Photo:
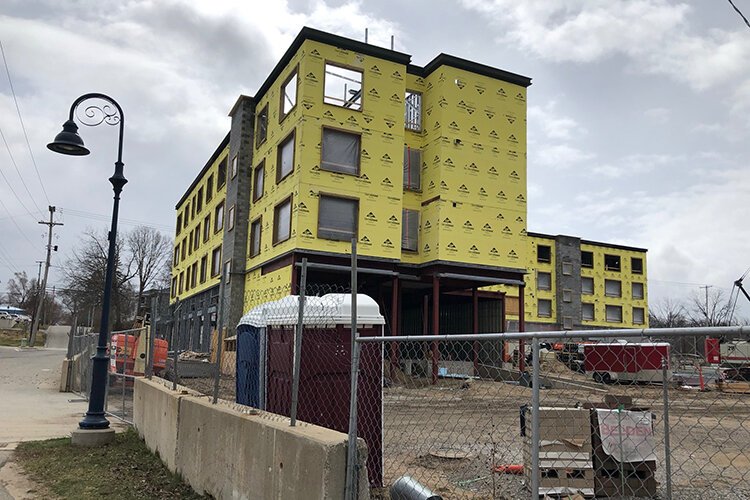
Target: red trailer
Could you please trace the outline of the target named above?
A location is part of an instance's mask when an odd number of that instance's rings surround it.
[[[606,343],[588,344],[584,346],[584,364],[585,372],[598,382],[609,383],[617,381],[638,382],[663,382],[662,360],[666,360],[667,366],[667,380],[671,379],[670,360],[670,343],[643,342],[639,343],[623,342]]]

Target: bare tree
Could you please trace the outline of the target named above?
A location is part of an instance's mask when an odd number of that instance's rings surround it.
[[[704,294],[696,292],[690,298],[688,308],[688,312],[691,324],[694,326],[727,326],[730,309],[730,305],[722,289],[708,287]]]
[[[107,260],[108,242],[107,234],[90,230],[84,232],[80,243],[73,251],[64,268],[64,294],[66,304],[71,304],[82,311],[95,309],[101,301],[105,280]],[[123,258],[122,251],[123,246],[122,238],[118,237],[115,254],[115,267],[112,288],[111,317],[115,328],[126,327],[126,320],[131,319],[134,308],[134,291],[131,282],[134,276],[130,266],[124,263],[130,259]]]
[[[170,261],[172,242],[160,232],[152,228],[144,226],[139,226],[126,234],[126,244],[130,259],[128,265],[137,281],[136,285],[137,293],[137,304],[140,306],[144,291],[151,286],[155,286],[162,276]]]
[[[6,284],[8,301],[11,306],[20,308],[27,312],[31,312],[39,294],[39,288],[37,280],[33,278],[30,279],[25,271],[14,273],[13,277]]]
[[[671,328],[688,326],[689,322],[688,312],[683,304],[671,298],[666,298],[649,305],[649,326],[653,328]]]

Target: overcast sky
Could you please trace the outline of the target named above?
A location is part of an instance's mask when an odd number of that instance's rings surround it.
[[[730,290],[732,282],[750,267],[750,175],[747,137],[750,130],[750,31],[726,1],[684,2],[653,0],[564,0],[348,1],[100,0],[3,0],[0,9],[0,35],[30,147],[26,143],[5,69],[0,67],[0,125],[6,145],[0,145],[0,292],[16,269],[36,275],[36,261],[44,259],[45,229],[36,221],[47,217],[47,204],[57,205],[63,227],[56,229],[54,264],[60,267],[86,227],[105,229],[111,210],[110,177],[116,150],[116,128],[101,126],[80,131],[93,154],[82,159],[55,155],[45,148],[66,118],[71,101],[85,92],[105,92],[119,101],[126,113],[124,164],[127,178],[121,208],[123,229],[141,221],[173,235],[175,203],[229,129],[228,111],[241,92],[252,96],[303,25],[362,40],[368,27],[371,43],[388,46],[394,34],[396,50],[412,54],[414,63],[422,66],[442,51],[534,78],[528,94],[529,230],[648,248],[650,299],[687,296],[704,283]],[[61,269],[52,267],[49,286],[61,283]],[[750,15],[750,0],[734,0],[738,7]]]

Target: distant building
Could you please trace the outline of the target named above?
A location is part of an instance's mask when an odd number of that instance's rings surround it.
[[[441,53],[424,67],[413,65],[408,55],[304,27],[254,97],[240,96],[230,113],[232,128],[176,205],[177,222],[171,293],[172,300],[180,299],[182,330],[190,332],[185,347],[201,350],[209,345],[208,331],[217,313],[218,282],[222,272],[227,280],[225,309],[228,325],[234,325],[246,309],[297,291],[301,258],[309,261],[308,283],[348,284],[351,238],[357,239],[361,291],[374,297],[389,320],[388,333],[467,333],[473,330],[489,332],[517,327],[521,295],[529,328],[571,328],[581,326],[633,326],[647,323],[645,251],[560,236],[527,234],[526,139],[526,91],[530,78]],[[610,255],[619,257],[620,271],[606,267]],[[634,276],[632,265],[640,258],[642,274]],[[642,299],[634,296],[636,283],[642,284]],[[610,296],[614,291],[614,281],[620,281],[619,297]]]

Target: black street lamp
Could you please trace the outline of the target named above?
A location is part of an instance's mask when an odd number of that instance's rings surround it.
[[[109,334],[109,321],[112,283],[114,271],[117,234],[117,228],[120,194],[127,181],[123,175],[122,148],[123,144],[124,114],[118,103],[109,96],[98,93],[88,93],[77,98],[71,106],[68,120],[63,125],[63,129],[47,147],[54,152],[75,156],[89,155],[90,151],[85,147],[82,139],[78,134],[78,127],[74,121],[76,109],[84,102],[91,99],[103,100],[108,103],[101,106],[94,104],[87,105],[84,110],[84,118],[78,117],[81,123],[88,126],[95,126],[105,123],[112,126],[119,125],[119,134],[118,153],[114,175],[108,179],[113,186],[114,196],[111,225],[108,237],[109,243],[104,290],[103,291],[100,329],[96,352],[93,361],[92,377],[88,411],[79,425],[81,429],[107,429],[110,424],[105,415],[104,406],[109,360],[106,352]]]

